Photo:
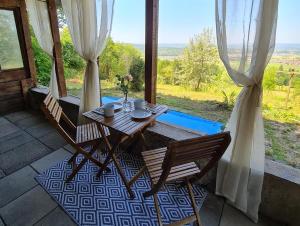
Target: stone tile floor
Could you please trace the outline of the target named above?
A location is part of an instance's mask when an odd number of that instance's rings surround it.
[[[44,226],[50,225],[63,226],[76,225],[72,220],[64,211],[43,189],[35,180],[34,177],[55,163],[61,161],[67,157],[71,156],[72,150],[50,124],[45,120],[43,116],[35,112],[25,111],[16,112],[0,117],[0,226],[8,225],[17,226],[35,225]],[[209,194],[200,212],[204,226],[252,226],[256,225],[241,213],[235,209],[226,204],[222,198]],[[280,225],[263,218],[258,226],[267,226]]]

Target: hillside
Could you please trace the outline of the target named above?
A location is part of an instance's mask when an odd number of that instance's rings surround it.
[[[187,44],[170,43],[168,44],[159,44],[158,49],[158,54],[159,58],[166,59],[173,59],[179,56],[183,53],[184,49],[187,45]],[[274,57],[276,58],[282,56],[290,56],[295,57],[297,58],[295,64],[298,64],[300,60],[298,57],[300,58],[300,44],[286,43],[277,43],[275,49],[273,56]],[[131,44],[136,48],[138,49],[142,52],[144,52],[145,45],[143,44]],[[281,60],[277,59],[279,60],[275,60],[277,63],[281,62]],[[283,62],[286,63],[286,61]]]

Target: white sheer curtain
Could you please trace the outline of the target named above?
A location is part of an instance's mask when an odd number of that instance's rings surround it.
[[[29,16],[30,22],[38,42],[42,49],[51,57],[52,61],[52,67],[50,80],[49,89],[53,96],[59,99],[59,95],[56,75],[55,66],[53,59],[53,45],[54,45],[51,31],[49,18],[48,13],[47,5],[46,1],[32,0],[26,0],[27,9]]]
[[[261,199],[261,192],[263,183],[265,150],[264,143],[264,133],[261,107],[262,85],[263,76],[265,68],[274,50],[277,21],[278,0],[216,0],[216,21],[217,41],[220,57],[224,64],[228,73],[235,83],[243,88],[239,95],[228,123],[225,129],[231,131],[232,141],[230,145],[219,163],[217,175],[216,193],[225,197],[235,206],[244,212],[257,223],[258,217],[258,210]]]
[[[100,91],[97,58],[105,47],[106,41],[110,34],[113,15],[114,0],[62,0],[62,6],[67,19],[68,25],[74,46],[79,55],[86,60],[87,64],[84,76],[84,80],[81,97],[79,115],[79,120],[82,121],[82,113],[92,109],[98,107],[100,103]]]

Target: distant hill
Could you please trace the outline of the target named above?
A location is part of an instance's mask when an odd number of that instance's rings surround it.
[[[159,44],[158,47],[158,56],[161,58],[174,58],[182,54],[184,49],[187,45],[188,44]],[[131,44],[142,52],[144,52],[145,45],[143,44]]]
[[[275,45],[275,49],[274,54],[280,55],[285,54],[300,54],[300,43],[296,44],[297,43],[278,43]]]
[[[187,47],[187,44],[181,43],[164,43],[158,45],[158,54],[159,58],[169,59],[173,59],[181,55],[186,47]],[[282,55],[293,54],[300,55],[300,43],[276,43],[274,54],[275,55]],[[143,44],[131,44],[134,46],[142,52],[144,52],[145,45]]]

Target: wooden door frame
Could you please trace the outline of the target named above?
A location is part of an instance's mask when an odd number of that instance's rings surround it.
[[[36,84],[36,71],[33,53],[30,34],[28,18],[26,9],[25,0],[2,0],[0,3],[0,9],[13,11],[15,20],[16,27],[22,58],[23,64],[23,68],[17,68],[5,70],[1,70],[0,75],[0,82],[13,81],[25,79],[32,79],[32,85],[35,86]]]

